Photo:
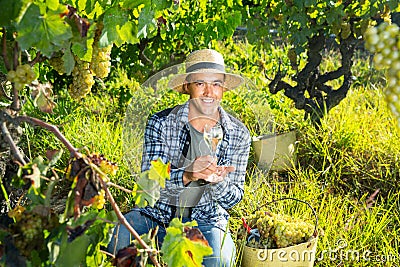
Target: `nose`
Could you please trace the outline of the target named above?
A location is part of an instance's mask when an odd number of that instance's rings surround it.
[[[203,94],[206,96],[210,96],[212,92],[212,84],[208,82],[205,82],[204,91],[203,89]]]

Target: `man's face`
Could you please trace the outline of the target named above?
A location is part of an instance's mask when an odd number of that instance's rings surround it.
[[[201,114],[206,115],[213,115],[218,111],[218,107],[223,95],[224,89],[224,74],[216,73],[198,73],[196,74],[191,74],[188,80],[187,84],[184,85],[186,91],[189,95],[194,108]]]

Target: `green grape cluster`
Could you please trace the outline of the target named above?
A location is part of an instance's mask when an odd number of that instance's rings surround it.
[[[49,230],[53,229],[59,225],[58,216],[52,213],[46,215],[37,213],[33,211],[29,211],[23,210],[19,217],[17,218],[17,222],[13,225],[11,227],[14,239],[14,243],[22,255],[29,257],[32,251],[35,250],[39,251],[43,249],[45,244],[45,236],[43,230],[45,229]]]
[[[32,68],[29,64],[25,64],[21,65],[18,65],[16,69],[14,70],[10,70],[7,74],[7,79],[14,84],[14,87],[18,90],[20,90],[24,88],[25,84],[29,84],[36,79],[36,75]]]
[[[15,227],[14,231],[17,233],[14,235],[14,239],[15,245],[24,256],[30,256],[30,252],[37,249],[42,245],[44,240],[43,231],[43,223],[42,218],[38,215],[34,213],[30,212],[24,212],[22,218],[18,222]]]
[[[68,89],[68,91],[71,97],[76,100],[80,100],[86,96],[91,90],[92,87],[94,83],[93,75],[90,69],[90,63],[82,60],[76,57],[75,58],[76,62],[74,68],[72,72],[73,80]]]
[[[49,59],[49,63],[53,68],[55,70],[61,75],[66,73],[66,72],[63,59],[62,60],[62,55],[58,55],[54,56]]]
[[[374,64],[377,69],[387,69],[386,75],[387,87],[384,93],[389,108],[396,117],[399,117],[400,113],[400,104],[399,100],[400,94],[400,29],[398,25],[385,22],[376,27],[371,27],[366,30],[364,37],[366,42],[365,45],[368,50],[375,54],[373,60]]]
[[[112,45],[105,47],[99,47],[99,43],[97,41],[93,46],[92,58],[90,64],[90,68],[94,76],[95,76],[99,78],[106,78],[108,75],[110,71],[111,63],[111,58],[110,54],[111,54]]]
[[[252,228],[257,228],[261,237],[257,240],[252,238],[248,244],[249,246],[257,248],[283,248],[305,242],[313,236],[314,230],[314,225],[299,219],[296,219],[286,215],[283,215],[270,212],[258,211],[248,217],[248,225]]]

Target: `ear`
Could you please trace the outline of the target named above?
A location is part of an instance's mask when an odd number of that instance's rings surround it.
[[[184,93],[188,93],[186,94],[190,93],[188,91],[188,85],[187,81],[184,81],[183,85],[182,86],[182,92]]]

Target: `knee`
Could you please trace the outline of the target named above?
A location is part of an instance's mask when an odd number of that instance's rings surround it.
[[[128,229],[122,224],[118,223],[112,231],[111,239],[107,247],[107,252],[114,254],[119,250],[130,245],[133,241],[134,237],[133,237]],[[134,210],[124,215],[129,224],[134,228],[136,232],[140,235],[149,231],[152,226],[146,219],[142,217],[139,211]]]
[[[202,264],[206,267],[228,267],[235,266],[235,256],[234,252],[229,252],[231,253],[213,253],[213,255],[212,256],[204,257]]]
[[[106,250],[110,253],[115,254],[121,249],[128,246],[131,242],[131,238],[130,233],[126,227],[120,224],[118,224],[112,231],[112,235],[109,243]]]
[[[203,262],[204,266],[209,267],[207,266],[214,267],[226,267],[235,266],[236,254],[236,248],[234,243],[230,236],[226,236],[228,237],[222,240],[217,238],[218,239],[211,240],[210,244],[213,249],[213,254],[209,257],[205,257]]]

